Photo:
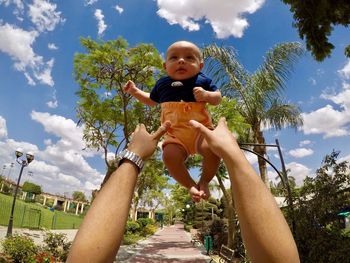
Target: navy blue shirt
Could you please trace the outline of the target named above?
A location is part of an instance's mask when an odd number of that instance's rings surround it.
[[[193,87],[201,87],[205,90],[210,91],[214,91],[218,88],[213,84],[211,79],[207,78],[203,73],[200,73],[195,76],[189,79],[178,81],[174,80],[167,76],[159,79],[156,83],[150,94],[150,98],[157,103],[182,101],[187,102],[196,102],[193,93]]]

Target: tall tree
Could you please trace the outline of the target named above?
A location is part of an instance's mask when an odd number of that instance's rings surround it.
[[[295,237],[300,257],[302,262],[349,262],[350,256],[350,236],[343,230],[344,226],[341,222],[342,216],[339,215],[345,208],[349,209],[350,199],[350,176],[349,163],[345,161],[339,161],[339,152],[334,151],[325,157],[320,168],[316,170],[316,174],[311,177],[306,178],[301,189],[295,192],[296,202],[295,211],[297,219],[297,232]]]
[[[116,153],[120,147],[125,147],[129,141],[130,134],[134,129],[137,123],[141,122],[145,124],[148,130],[153,131],[159,124],[159,111],[156,107],[152,109],[144,106],[123,92],[122,88],[127,81],[131,79],[141,88],[148,91],[155,83],[155,76],[161,72],[162,68],[162,59],[158,52],[152,45],[146,44],[140,44],[134,47],[129,47],[127,42],[121,37],[115,40],[97,42],[89,38],[81,38],[81,45],[86,49],[86,53],[77,53],[74,57],[74,70],[75,78],[80,87],[77,93],[79,99],[77,107],[78,124],[83,125],[84,129],[84,139],[88,147],[102,151],[107,168],[107,173],[104,182],[115,168],[113,162],[108,162],[108,153],[112,152]]]
[[[41,194],[42,192],[41,186],[30,182],[29,181],[25,181],[22,187],[22,189],[25,193],[26,192],[34,194]]]
[[[279,44],[267,52],[264,62],[257,71],[251,74],[238,62],[234,49],[231,47],[220,47],[216,45],[210,45],[204,49],[204,54],[206,58],[208,75],[212,76],[213,80],[217,82],[222,92],[225,96],[237,98],[238,103],[236,109],[244,118],[246,123],[250,124],[251,128],[251,135],[255,143],[261,144],[265,144],[265,140],[263,132],[263,126],[274,128],[279,130],[287,126],[296,128],[303,123],[299,108],[295,105],[287,102],[282,96],[282,92],[286,85],[286,81],[290,74],[296,61],[304,53],[299,42]],[[258,160],[260,173],[264,182],[268,185],[266,162],[260,158]],[[255,146],[253,150],[263,156],[266,155],[266,146]]]
[[[85,194],[83,192],[79,191],[74,191],[72,195],[73,200],[78,201],[80,201],[85,202],[86,200]]]
[[[281,0],[290,6],[290,10],[293,14],[295,21],[294,26],[298,29],[300,38],[306,39],[306,47],[312,54],[317,61],[321,61],[330,56],[333,49],[334,49],[334,45],[330,43],[328,38],[331,34],[335,26],[340,25],[347,27],[350,23],[350,2],[347,0],[339,0],[335,1],[331,0],[307,0],[309,1],[301,0]],[[350,44],[345,49],[345,55],[350,57]]]

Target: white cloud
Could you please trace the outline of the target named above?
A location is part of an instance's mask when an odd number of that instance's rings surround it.
[[[29,15],[33,24],[35,24],[36,27],[39,32],[48,31],[53,31],[55,28],[57,24],[65,22],[63,21],[65,20],[61,18],[61,12],[57,12],[56,9],[57,5],[49,2],[50,1],[44,0],[35,0],[32,2],[34,3],[29,5]]]
[[[124,11],[124,9],[118,5],[115,6],[116,11],[120,14]]]
[[[53,89],[53,93],[52,100],[47,102],[48,103],[46,103],[49,108],[57,108],[58,106],[58,102],[56,96],[56,89]]]
[[[335,110],[331,105],[326,105],[326,106],[315,111],[308,113],[303,113],[302,116],[304,120],[304,124],[302,128],[305,134],[324,134],[324,138],[344,136],[349,134],[349,132],[345,126],[349,121],[345,117],[344,113],[340,111]]]
[[[308,80],[309,83],[314,86],[317,84],[316,80],[314,78],[310,77]]]
[[[52,144],[52,140],[50,139],[45,139],[44,142],[45,145],[51,145]]]
[[[296,182],[297,185],[300,186],[303,184],[303,180],[307,177],[305,176],[311,176],[311,169],[310,169],[302,164],[294,162],[293,162],[286,164],[286,168],[291,170],[289,174],[288,172],[288,176],[291,176],[295,178]]]
[[[261,8],[265,0],[248,0],[244,1],[236,0],[219,0],[215,1],[199,0],[196,1],[190,0],[175,1],[171,0],[157,0],[158,8],[157,14],[161,17],[167,20],[170,25],[179,24],[181,27],[190,31],[197,31],[201,28],[199,22],[203,21],[210,24],[218,38],[226,38],[232,36],[242,38],[244,30],[248,27],[249,23],[244,17],[245,14],[251,14],[255,12],[260,8]]]
[[[7,130],[6,121],[1,115],[0,118],[0,138],[6,138],[7,136]]]
[[[99,0],[85,0],[84,3],[85,6],[92,5],[98,1]]]
[[[7,8],[10,4],[13,4],[18,8],[22,10],[24,9],[24,6],[22,1],[20,0],[0,0],[0,4],[4,4]]]
[[[43,83],[48,85],[52,87],[54,84],[54,82],[52,78],[51,73],[53,67],[54,61],[53,57],[52,59],[47,62],[46,63],[46,67],[45,67],[39,72],[34,72],[34,76]]]
[[[36,37],[38,36],[38,32],[34,31],[26,31],[22,29],[6,23],[6,24],[0,26],[0,39],[3,41],[0,41],[0,51],[1,51],[9,55],[14,62],[14,68],[19,71],[24,73],[29,85],[36,85],[35,80],[47,85],[52,86],[54,85],[51,75],[51,71],[54,61],[53,59],[52,59],[45,63],[42,56],[37,55],[33,50],[32,46],[35,41]]]
[[[79,180],[76,178],[72,176],[63,174],[61,173],[58,174],[58,179],[59,179],[63,182],[71,186],[78,187],[80,187],[80,180]]]
[[[304,124],[302,128],[305,134],[324,134],[324,138],[344,136],[350,135],[349,125],[350,123],[350,84],[343,82],[342,86],[342,90],[337,94],[330,94],[322,93],[321,98],[331,101],[339,106],[339,110],[328,104],[324,107],[309,113],[303,113],[302,116],[304,120]]]
[[[83,127],[77,127],[76,123],[70,119],[67,119],[61,116],[55,115],[51,115],[47,113],[32,111],[31,116],[32,119],[40,123],[44,126],[45,131],[58,137],[62,139],[59,141],[60,147],[61,145],[61,150],[65,150],[76,149],[76,151],[81,151],[81,149],[85,148],[85,144],[83,141]]]
[[[47,132],[51,135],[55,135],[59,139],[55,143],[49,138],[45,139],[44,143],[46,148],[40,150],[37,146],[27,142],[20,142],[12,139],[0,138],[0,157],[1,163],[5,164],[13,162],[15,149],[22,148],[24,153],[33,152],[35,159],[25,171],[33,171],[33,176],[29,177],[24,173],[22,181],[29,180],[42,186],[44,191],[52,193],[57,193],[72,192],[78,190],[90,195],[92,188],[97,189],[105,176],[89,165],[85,158],[95,156],[100,153],[90,150],[82,150],[84,143],[82,139],[82,131],[83,127],[77,127],[74,121],[65,118],[61,116],[53,115],[33,111],[31,114],[32,119],[42,124]],[[19,165],[13,168],[13,175],[19,173]],[[2,120],[0,116],[0,127],[3,127]]]
[[[18,20],[23,21],[23,18],[19,16],[22,15],[23,15],[24,9],[24,5],[22,0],[0,0],[0,5],[2,4],[6,6],[4,7],[8,7],[10,4],[14,4],[15,6],[14,12],[13,13],[16,17]]]
[[[250,164],[253,165],[258,163],[258,159],[256,155],[250,152],[248,152],[244,151],[245,156]]]
[[[101,36],[106,29],[107,27],[104,21],[104,14],[103,16],[102,11],[103,10],[97,9],[95,11],[95,17],[98,22],[98,35]]]
[[[57,108],[58,106],[58,101],[56,100],[51,100],[53,101],[49,101],[46,103],[49,108]]]
[[[338,162],[341,163],[339,162],[347,161],[350,165],[350,155],[349,155],[339,158]]]
[[[48,46],[49,49],[52,50],[56,50],[59,48],[53,43],[49,43]]]
[[[88,181],[86,181],[84,187],[85,185],[85,188],[91,191],[97,189],[101,188],[100,187],[100,184],[94,184]]]
[[[289,153],[290,155],[296,158],[300,158],[311,155],[315,152],[311,149],[305,148],[296,148],[298,149],[290,150]]]
[[[304,140],[300,142],[299,144],[300,148],[302,146],[311,144],[311,141],[309,140]]]
[[[347,79],[349,79],[350,77],[350,59],[349,59],[346,65],[340,70],[338,72],[342,78]]]

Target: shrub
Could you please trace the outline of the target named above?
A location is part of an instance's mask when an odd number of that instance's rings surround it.
[[[145,226],[154,224],[154,220],[150,218],[139,218],[138,220],[137,218],[137,222],[140,226],[142,230]]]
[[[12,236],[7,238],[2,242],[3,250],[6,254],[8,254],[12,258],[14,262],[19,263],[23,263],[34,262],[34,256],[36,255],[37,249],[37,248],[32,239],[26,236],[22,235],[14,235]]]
[[[6,183],[4,183],[2,190],[3,193],[8,195],[12,194],[12,188]]]
[[[142,236],[147,236],[152,235],[157,231],[157,227],[155,225],[149,224],[145,226],[142,230]]]
[[[184,226],[184,230],[188,232],[190,232],[190,231],[193,227],[192,228],[192,224],[185,224]]]
[[[67,239],[66,234],[49,232],[46,232],[46,233],[43,240],[46,245],[44,246],[44,250],[45,250],[51,253],[55,258],[60,260],[61,261],[66,261],[70,247],[72,243],[67,241]]]
[[[123,241],[123,245],[129,245],[137,243],[142,237],[140,235],[131,233],[126,233],[124,236]]]
[[[126,233],[134,233],[140,229],[140,225],[137,222],[133,221],[127,221],[126,228]]]
[[[0,263],[12,263],[14,262],[11,257],[11,256],[8,255],[0,252]]]

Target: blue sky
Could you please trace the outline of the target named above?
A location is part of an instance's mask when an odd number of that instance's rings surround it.
[[[288,7],[280,1],[260,0],[219,0],[215,1],[193,0],[137,0],[91,0],[59,1],[37,0],[30,1],[12,0],[0,0],[0,172],[14,180],[18,176],[19,166],[15,161],[14,150],[20,147],[25,152],[32,151],[35,155],[35,161],[25,170],[22,181],[29,180],[42,186],[44,191],[69,195],[77,189],[90,195],[90,190],[99,187],[104,175],[104,163],[99,152],[93,151],[83,151],[82,128],[76,126],[76,92],[79,88],[73,79],[73,57],[75,53],[84,51],[79,42],[79,37],[108,40],[122,36],[133,46],[139,43],[151,43],[163,54],[168,45],[175,41],[185,39],[202,46],[213,43],[234,46],[240,61],[248,71],[254,72],[262,62],[265,52],[278,43],[298,40],[305,45],[292,25],[293,19]],[[304,124],[299,130],[265,131],[267,143],[273,143],[277,137],[282,147],[287,166],[300,184],[305,176],[314,174],[315,169],[319,167],[323,157],[334,149],[341,151],[341,160],[350,160],[349,138],[350,130],[350,61],[343,54],[344,47],[349,43],[350,30],[343,27],[337,27],[330,38],[335,47],[332,56],[321,63],[314,61],[309,52],[297,63],[288,83],[285,93],[287,100],[298,105],[303,112]],[[273,149],[269,151],[269,158],[280,168],[277,151]],[[248,155],[252,163],[256,163],[255,157]],[[271,180],[276,176],[270,171]],[[9,168],[12,162],[16,163],[13,168]],[[27,171],[34,173],[29,178]]]

